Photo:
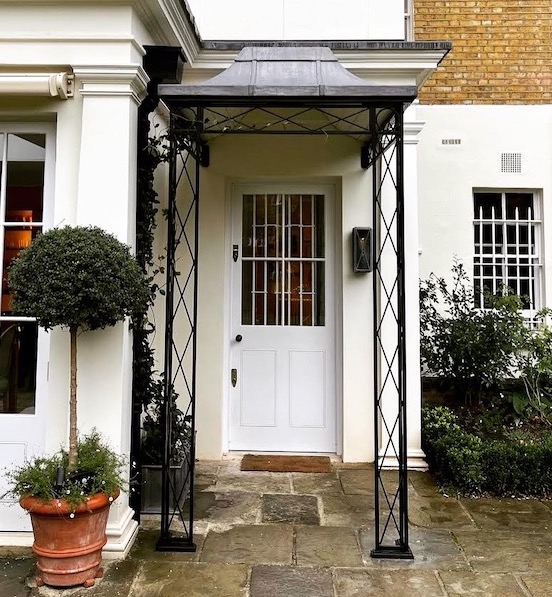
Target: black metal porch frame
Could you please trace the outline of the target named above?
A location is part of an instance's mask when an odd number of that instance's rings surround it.
[[[290,108],[296,109],[298,118],[308,110],[319,110],[335,119],[332,124],[344,124],[345,130],[332,129],[332,134],[361,136],[365,141],[359,156],[363,168],[372,168],[373,234],[374,373],[375,503],[375,546],[370,555],[377,558],[412,558],[408,543],[406,407],[404,249],[403,111],[414,97],[327,98],[254,98],[229,99],[184,96],[164,98],[171,111],[169,176],[166,304],[164,437],[166,442],[162,470],[162,496],[161,533],[156,549],[171,551],[190,551],[196,549],[193,542],[194,441],[189,456],[190,483],[188,487],[176,487],[171,478],[170,465],[172,447],[170,407],[176,388],[186,387],[188,403],[185,413],[190,417],[193,435],[195,427],[197,336],[197,299],[200,183],[200,165],[208,166],[208,139],[213,135],[244,134],[284,134],[328,135],[328,131],[318,125],[310,129],[308,123],[290,124]],[[269,126],[243,128],[243,117],[236,121],[236,114],[250,114],[255,109],[275,118]],[[355,117],[367,116],[364,126],[351,122],[331,111],[335,109],[355,109]],[[175,323],[181,316],[187,323],[189,334],[182,345],[181,327],[176,338]],[[179,496],[188,490],[189,494],[187,507],[179,507]],[[178,250],[186,252],[186,269],[177,266],[181,261]],[[396,467],[396,471],[383,471],[389,458]],[[229,117],[219,110],[243,108]],[[226,115],[214,124],[212,114]],[[389,342],[389,325],[395,330]],[[287,110],[283,116],[277,113],[282,107]],[[394,189],[391,197],[385,190]]]

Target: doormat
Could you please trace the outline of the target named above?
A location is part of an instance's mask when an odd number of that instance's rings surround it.
[[[326,456],[304,456],[282,455],[259,455],[247,454],[242,458],[240,469],[244,471],[292,472],[311,473],[327,473],[332,471],[330,458]]]

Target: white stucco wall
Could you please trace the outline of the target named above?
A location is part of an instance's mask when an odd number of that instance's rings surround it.
[[[251,40],[273,39],[290,40],[368,39],[373,40],[404,39],[404,0],[301,0],[221,0],[187,0],[196,18],[200,33],[203,39],[228,40],[232,39]]]
[[[426,279],[431,272],[449,279],[454,256],[460,258],[471,273],[473,256],[473,189],[522,190],[535,191],[542,201],[545,295],[544,302],[552,302],[552,245],[547,240],[549,233],[547,224],[552,215],[552,106],[418,106],[418,119],[425,122],[420,134],[418,179],[419,183],[420,276]],[[501,156],[503,152],[522,153],[522,173],[501,173]],[[443,145],[442,139],[460,139],[460,145]]]

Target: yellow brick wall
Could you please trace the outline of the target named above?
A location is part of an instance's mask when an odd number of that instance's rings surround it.
[[[552,104],[552,0],[414,0],[415,18],[415,40],[445,40],[453,42],[453,48],[434,74],[425,84],[419,94],[421,104]]]

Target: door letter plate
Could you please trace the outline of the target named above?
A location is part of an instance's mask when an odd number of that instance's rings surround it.
[[[233,368],[232,370],[231,368],[231,382],[233,387],[236,387],[237,381],[237,369]]]
[[[235,261],[236,263],[238,259],[239,245],[235,244],[234,246],[233,244],[233,253],[232,255],[234,263]]]

